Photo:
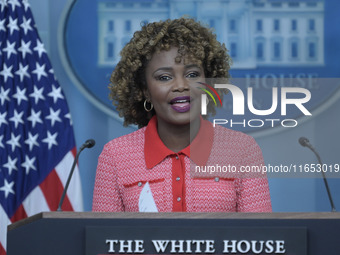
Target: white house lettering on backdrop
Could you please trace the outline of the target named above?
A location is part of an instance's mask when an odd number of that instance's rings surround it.
[[[319,89],[321,85],[317,83],[319,78],[318,74],[314,73],[299,73],[295,74],[289,73],[265,73],[263,74],[255,73],[253,74],[246,74],[244,79],[245,79],[246,88],[251,87],[255,89],[270,89],[273,87],[296,87],[305,88],[311,90]]]
[[[154,253],[161,254],[167,253],[168,254],[180,254],[184,253],[189,254],[195,253],[196,254],[212,254],[216,253],[231,254],[239,253],[244,254],[282,254],[286,253],[285,242],[284,240],[223,240],[223,245],[222,243],[223,250],[218,251],[215,247],[215,240],[151,240]],[[107,253],[112,254],[141,254],[145,253],[144,245],[145,241],[143,240],[118,240],[106,239],[106,243],[108,247]]]

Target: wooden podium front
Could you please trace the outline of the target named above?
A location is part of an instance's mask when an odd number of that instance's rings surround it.
[[[7,255],[47,255],[62,254],[69,255],[138,254],[257,254],[336,255],[340,254],[340,213],[335,212],[325,213],[102,213],[84,212],[80,213],[72,212],[43,212],[10,225],[8,229]]]

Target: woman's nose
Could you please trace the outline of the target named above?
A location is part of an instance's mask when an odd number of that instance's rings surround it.
[[[181,91],[180,92],[185,90],[189,90],[189,83],[187,79],[184,78],[186,77],[181,77],[177,78],[173,88],[175,90]]]

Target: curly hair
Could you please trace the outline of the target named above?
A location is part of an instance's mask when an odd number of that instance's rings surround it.
[[[169,49],[172,47],[178,47],[178,55],[175,60],[178,64],[184,56],[193,60],[202,65],[206,78],[228,78],[231,61],[226,49],[225,45],[217,41],[216,36],[211,29],[192,19],[182,18],[151,23],[143,25],[140,31],[135,32],[132,38],[121,51],[121,59],[112,74],[110,80],[110,96],[120,116],[124,118],[124,126],[131,124],[136,124],[140,128],[146,126],[153,115],[155,115],[155,111],[145,112],[143,105],[145,97],[143,92],[146,88],[145,70],[154,53]],[[214,105],[210,102],[207,107],[207,113],[213,116],[216,112]],[[225,91],[217,92],[222,95]]]

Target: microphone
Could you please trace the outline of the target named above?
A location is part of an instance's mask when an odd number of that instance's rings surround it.
[[[302,147],[307,147],[311,148],[313,146],[310,144],[308,139],[304,137],[300,137],[299,140],[300,145],[304,146]]]
[[[62,207],[63,202],[65,198],[66,193],[68,189],[69,184],[71,179],[76,165],[80,154],[85,148],[92,148],[95,144],[95,140],[91,139],[88,139],[79,149],[73,162],[73,164],[71,168],[71,170],[68,177],[67,181],[58,206],[57,211],[62,211],[61,207]]]
[[[81,151],[86,148],[91,148],[95,146],[95,140],[92,139],[88,139],[79,149],[79,151]]]
[[[304,137],[300,137],[299,140],[299,142],[301,146],[309,148],[312,152],[313,151],[316,156],[321,167],[321,169],[323,165],[320,157],[318,153],[310,143],[308,139]],[[322,170],[321,172],[323,177],[324,182],[328,195],[332,209],[332,212],[336,212],[336,209],[334,205],[333,201],[328,184],[325,174]]]

